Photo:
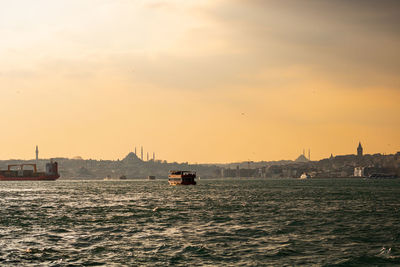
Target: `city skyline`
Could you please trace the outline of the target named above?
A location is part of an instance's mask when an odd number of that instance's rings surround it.
[[[116,159],[102,158],[95,158],[91,157],[87,158],[84,158],[79,155],[76,155],[72,157],[67,157],[59,155],[54,157],[47,157],[40,158],[39,153],[38,144],[35,147],[35,159],[36,163],[40,159],[65,158],[70,159],[95,160],[120,160],[126,157],[130,154],[133,153],[136,157],[144,162],[148,161],[173,162],[178,162],[165,159],[156,159],[154,150],[152,153],[152,157],[149,156],[149,151],[147,151],[141,145],[141,151],[139,155],[136,150],[136,145],[132,151],[130,151],[125,155]],[[270,162],[283,160],[286,161],[298,161],[301,157],[301,160],[316,161],[333,157],[333,153],[329,156],[317,159],[311,159],[311,150],[312,149],[308,148],[308,155],[306,155],[306,150],[304,147],[302,153],[298,154],[295,159],[284,159],[262,160],[249,160],[251,159],[236,162]],[[358,155],[358,156],[379,154],[384,155],[389,155],[393,154],[400,153],[400,150],[392,153],[383,153],[379,152],[375,153],[364,153],[364,149],[360,141],[359,141],[355,151],[355,153],[343,154],[338,154],[334,155],[335,156]],[[177,163],[179,163],[200,164],[225,164],[236,163],[234,162],[194,162],[182,161]],[[32,160],[32,158],[18,158],[0,159],[1,160],[13,160],[17,159],[24,160]],[[143,155],[144,151],[146,151],[147,155],[146,161]]]
[[[313,161],[331,155],[355,154],[355,144],[361,141],[367,154],[381,153],[392,154],[400,150],[400,113],[399,42],[400,4],[395,1],[308,1],[304,3],[293,1],[243,1],[239,0],[193,1],[174,0],[168,1],[94,1],[84,0],[57,1],[41,0],[35,1],[22,0],[0,2],[0,58],[0,86],[4,129],[0,135],[2,143],[0,158],[32,159],[32,148],[37,144],[43,157],[48,158],[60,156],[115,160],[124,156],[137,144],[157,153],[157,157],[171,161],[204,163],[295,159],[304,148],[311,149]]]

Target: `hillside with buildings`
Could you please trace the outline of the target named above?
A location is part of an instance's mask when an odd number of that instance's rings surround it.
[[[256,168],[243,167],[243,164],[237,164],[236,167],[221,168],[221,177],[253,177],[276,178],[298,178],[301,174],[306,173],[312,177],[319,178],[374,177],[400,177],[400,152],[391,155],[375,154],[363,154],[363,149],[360,142],[357,148],[357,154],[349,155],[339,155],[317,161],[312,161],[306,157],[304,152],[294,161],[270,162]]]

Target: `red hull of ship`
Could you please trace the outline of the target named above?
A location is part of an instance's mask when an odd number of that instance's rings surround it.
[[[8,177],[0,176],[0,181],[51,181],[55,180],[59,178],[59,175],[55,175],[51,176],[46,176],[28,177]]]

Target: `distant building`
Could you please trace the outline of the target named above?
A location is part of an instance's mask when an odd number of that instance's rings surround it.
[[[121,160],[124,162],[140,162],[140,160],[136,154],[132,152],[131,152],[123,159]]]
[[[308,157],[308,160],[305,154],[305,149],[303,149],[303,153],[300,155],[298,157],[295,161],[296,162],[304,163],[310,161],[310,160]],[[310,158],[310,149],[309,151],[309,156]]]
[[[357,177],[364,177],[364,168],[362,167],[355,167],[354,170],[354,176]]]
[[[363,149],[360,142],[359,143],[359,144],[357,148],[357,156],[362,157],[363,155]]]
[[[302,154],[294,161],[297,162],[307,162],[310,160],[306,158],[304,154]]]

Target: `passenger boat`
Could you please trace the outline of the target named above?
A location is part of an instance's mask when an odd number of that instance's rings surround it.
[[[28,180],[32,181],[49,180],[57,180],[60,176],[58,172],[58,166],[57,162],[51,162],[46,164],[46,168],[45,172],[38,172],[36,164],[18,164],[8,165],[7,170],[0,170],[0,181],[23,181]],[[24,169],[25,166],[33,167],[33,169]],[[19,169],[11,169],[19,166]]]
[[[196,185],[196,181],[195,180],[196,176],[196,172],[192,171],[170,171],[168,177],[169,178],[168,180],[170,185]]]

